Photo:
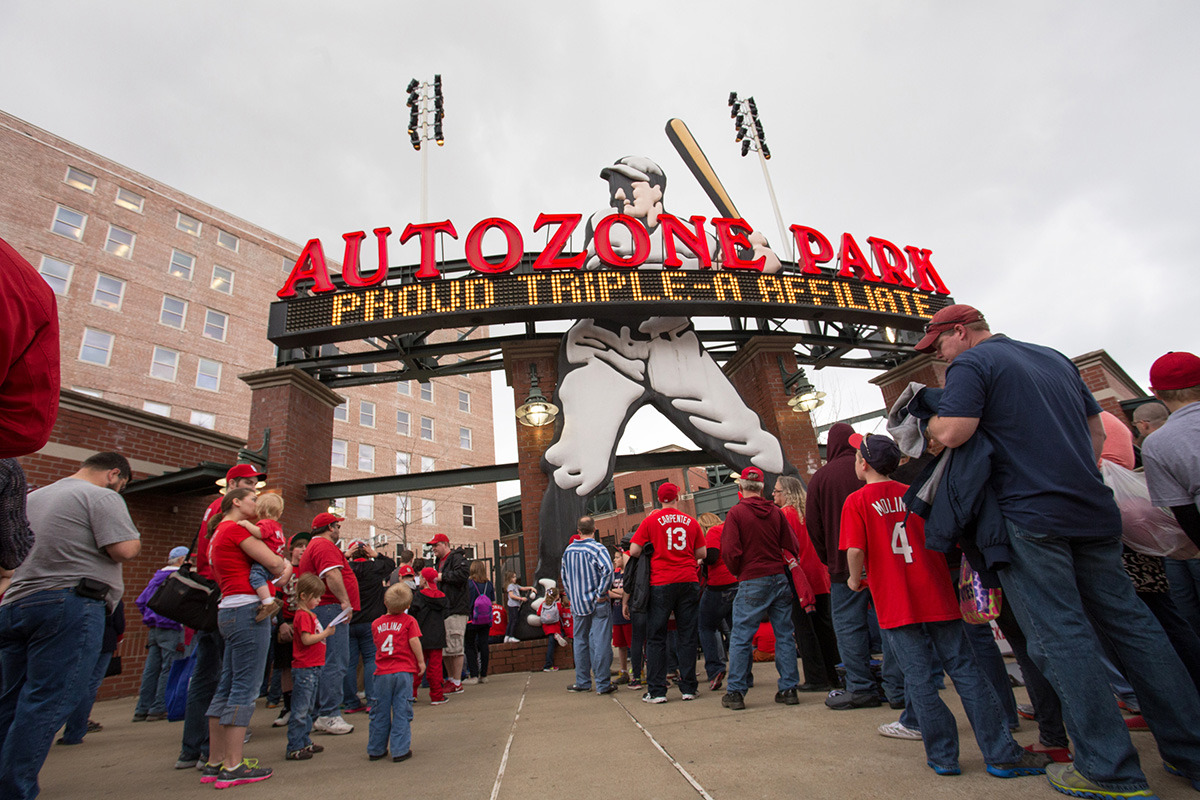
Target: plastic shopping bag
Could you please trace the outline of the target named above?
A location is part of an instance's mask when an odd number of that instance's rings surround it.
[[[1002,591],[998,588],[990,589],[983,586],[979,576],[964,557],[961,563],[958,586],[960,611],[965,622],[972,624],[985,624],[995,619],[1001,614]]]
[[[1185,559],[1196,557],[1200,552],[1180,527],[1171,512],[1151,505],[1144,475],[1104,460],[1100,467],[1103,480],[1112,490],[1122,516],[1122,538],[1124,543],[1134,551],[1148,555]]]

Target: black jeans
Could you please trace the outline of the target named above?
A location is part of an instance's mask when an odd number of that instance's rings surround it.
[[[699,583],[675,583],[659,586],[652,586],[648,611],[648,637],[647,641],[648,689],[651,696],[660,697],[666,695],[667,647],[667,627],[672,611],[675,615],[679,658],[679,688],[683,694],[695,694],[698,686],[696,667],[698,643],[698,615],[700,592]]]
[[[630,657],[631,681],[634,677],[642,678],[645,664],[648,620],[648,614],[644,612],[637,612],[631,611],[631,634]]]
[[[468,623],[466,627],[464,642],[465,661],[468,672],[471,677],[486,677],[489,658],[489,642],[490,624],[476,624]]]
[[[836,636],[832,623],[830,593],[816,595],[815,610],[811,613],[805,613],[796,602],[792,604],[798,650],[803,666],[804,682],[809,685],[837,687],[840,682],[835,668],[839,660]]]

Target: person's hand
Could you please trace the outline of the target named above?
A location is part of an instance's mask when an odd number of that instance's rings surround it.
[[[279,641],[284,643],[291,642],[293,638],[293,630],[291,625],[285,622],[280,624],[278,634]]]
[[[343,602],[340,606],[343,611],[352,611],[352,604],[348,602]]]
[[[378,551],[370,545],[364,545],[364,551],[369,558],[374,558],[378,556]]]
[[[858,592],[862,591],[863,588],[861,576],[852,574],[849,577],[847,581],[847,586],[853,591]]]

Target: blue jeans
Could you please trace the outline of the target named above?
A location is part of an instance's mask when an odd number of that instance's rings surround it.
[[[607,690],[611,685],[610,673],[613,655],[612,640],[612,607],[608,601],[597,603],[593,614],[574,616],[573,647],[575,667],[575,686],[592,686],[592,672],[595,676],[595,687],[598,692]]]
[[[954,620],[902,626],[881,631],[885,640],[889,640],[889,650],[901,668],[905,681],[907,702],[915,706],[927,758],[935,767],[956,768],[959,764],[959,742],[955,718],[940,697],[932,679],[935,656],[952,679],[987,764],[1011,763],[1020,759],[1022,751],[1010,735],[998,697],[976,665],[962,621]]]
[[[834,581],[831,586],[831,611],[838,649],[845,671],[845,687],[847,692],[874,692],[876,685],[870,670],[871,651],[869,618],[871,613],[869,590],[854,592],[846,584]],[[905,698],[902,672],[888,653],[889,646],[885,637],[882,643],[883,660],[882,671],[884,693],[890,702],[903,702]]]
[[[1005,721],[1010,729],[1018,726],[1020,721],[1009,675],[990,624],[971,624],[964,622],[964,628],[971,651],[977,666],[994,691],[1000,704]]]
[[[0,796],[8,800],[24,800],[38,795],[38,776],[56,733],[78,702],[81,690],[91,675],[101,645],[106,612],[104,601],[81,598],[69,588],[40,591],[0,607],[0,672],[4,677],[3,691],[0,695]]]
[[[375,667],[375,648],[372,631],[372,622],[348,624],[348,661],[343,682],[343,707],[354,708],[364,704],[369,706],[374,699],[373,683]],[[363,663],[363,682],[366,699],[365,703],[360,702],[357,692],[357,665],[360,655]]]
[[[183,641],[183,630],[173,630],[162,628],[148,628],[147,654],[143,672],[139,696],[135,711],[137,715],[165,713],[165,693],[171,666],[182,654],[180,647]]]
[[[312,743],[310,736],[313,719],[313,709],[317,694],[322,667],[295,668],[291,670],[293,686],[291,697],[291,710],[287,728],[287,753],[303,749]]]
[[[1200,635],[1200,559],[1180,560],[1165,558],[1165,569],[1170,586],[1170,595],[1180,615],[1191,625],[1198,635]]]
[[[796,688],[800,682],[792,616],[792,591],[785,575],[774,575],[740,581],[732,609],[733,623],[730,640],[728,691],[744,693],[748,690],[747,677],[750,667],[753,636],[764,617],[769,619],[775,636],[775,663],[779,673],[778,686],[779,692]]]
[[[326,662],[322,670],[316,705],[316,717],[328,717],[338,715],[344,693],[344,678],[349,661],[349,624],[337,625],[335,632],[324,640],[326,645]],[[328,627],[329,622],[342,612],[338,604],[328,604],[315,607],[314,612],[323,627]]]
[[[697,622],[700,590],[698,583],[676,583],[659,586],[652,586],[649,600],[647,632],[648,693],[653,696],[666,696],[667,650],[667,630],[669,617],[673,611],[675,615],[679,658],[679,687],[682,693],[695,695],[698,685],[696,670],[696,656],[698,645],[698,633]]]
[[[370,712],[368,750],[369,755],[383,755],[390,752],[393,757],[403,755],[411,749],[411,722],[413,718],[413,689],[414,675],[408,671],[375,676],[376,695]]]
[[[204,759],[208,754],[208,727],[207,712],[220,680],[224,655],[224,640],[219,631],[198,631],[193,638],[194,654],[195,658],[192,676],[189,681],[184,723],[179,760],[188,761]]]
[[[1094,631],[1088,623],[1088,615],[1107,636],[1128,673],[1162,757],[1194,779],[1200,777],[1200,739],[1195,732],[1195,721],[1200,718],[1200,699],[1194,691],[1180,691],[1192,683],[1154,616],[1138,598],[1122,567],[1120,539],[1113,537],[1060,537],[1026,531],[1008,522],[1012,564],[999,573],[1004,591],[1028,639],[1030,654],[1056,691],[1062,703],[1063,715],[1075,745],[1075,764],[1079,772],[1105,789],[1120,791],[1145,789],[1147,785],[1127,730],[1109,692]]]
[[[218,626],[225,642],[220,681],[205,716],[218,718],[222,726],[247,727],[253,714],[264,672],[270,643],[270,620],[254,621],[261,604],[252,603],[238,607],[219,609]]]
[[[702,593],[699,611],[699,641],[705,660],[705,670],[708,680],[712,680],[721,672],[727,671],[727,657],[722,640],[722,624],[732,630],[732,609],[738,586],[735,584],[727,588],[715,590],[707,587]]]
[[[104,678],[113,656],[113,653],[103,653],[98,656],[87,684],[73,709],[68,716],[63,733],[63,739],[69,743],[80,743],[87,733],[88,720],[100,686]]]

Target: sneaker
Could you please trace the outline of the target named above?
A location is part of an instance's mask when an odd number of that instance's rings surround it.
[[[1042,753],[1037,753],[1023,750],[1019,759],[1014,762],[994,764],[987,764],[986,769],[989,774],[1001,778],[1010,778],[1044,774],[1047,766],[1053,762],[1049,755]]]
[[[1095,800],[1102,800],[1105,798],[1156,797],[1149,789],[1142,789],[1123,791],[1106,789],[1091,781],[1078,772],[1074,764],[1062,764],[1056,763],[1046,766],[1045,771],[1048,780],[1052,787],[1061,793],[1077,797],[1091,798]]]
[[[370,712],[370,705],[361,704],[356,706],[348,708],[343,709],[343,713],[349,714],[366,712]]]
[[[446,704],[450,698],[444,697],[439,700],[431,700],[429,705],[439,705]]]
[[[620,672],[616,678],[613,684],[620,685],[627,685],[630,681],[628,673],[624,672]]]
[[[890,738],[910,740],[922,740],[922,735],[919,730],[910,728],[898,721],[893,722],[880,725],[877,729],[880,735]]]
[[[1034,707],[1030,704],[1017,704],[1017,711],[1019,716],[1025,719],[1031,720],[1035,720],[1035,714]]]
[[[556,641],[559,647],[565,647],[568,641],[560,634],[554,634],[555,641]]]
[[[412,752],[409,750],[403,754],[395,756],[393,756],[392,761],[395,763],[406,761],[412,757]]]
[[[290,760],[294,761],[303,760],[308,760],[313,757],[313,753],[306,748],[301,748],[301,749],[288,752],[285,756],[285,760]]]
[[[378,761],[383,759],[387,757],[387,752],[380,754],[374,754],[368,753],[368,757],[370,761]]]
[[[545,672],[559,671],[559,667],[552,665],[551,666],[543,667],[542,671]]]
[[[279,716],[273,721],[272,726],[275,727],[286,727],[289,722],[291,713],[290,710],[285,710],[279,714]]]
[[[465,692],[461,681],[447,681],[445,688],[445,694],[453,694]]]
[[[159,713],[152,713],[145,715],[144,721],[162,721],[167,720],[167,712],[161,712]]]
[[[68,741],[65,737],[61,737],[56,740],[56,745],[78,745],[83,743],[82,739],[74,741]]]
[[[1185,778],[1190,781],[1194,789],[1200,792],[1200,780],[1190,779],[1183,771],[1169,763],[1164,761],[1163,764],[1164,770],[1169,774]]]
[[[1148,731],[1149,727],[1142,715],[1136,715],[1125,718],[1124,722],[1128,730],[1133,731]]]
[[[303,748],[314,754],[318,754],[324,751],[324,746],[317,744],[310,744]]]
[[[689,693],[685,692],[681,694],[681,699],[684,701],[694,701],[698,696],[694,693]]]
[[[135,723],[140,722],[146,721],[148,715],[144,713],[135,713],[133,716],[131,721]]]
[[[651,704],[660,704],[668,702],[666,696],[653,696],[648,692],[641,697],[643,702]]]
[[[272,700],[268,698],[264,708],[273,709],[278,708],[282,704],[282,700]]]
[[[103,726],[99,723],[90,719],[89,719],[87,723],[86,732],[91,733],[101,732],[103,730]]]
[[[212,764],[204,762],[200,768],[201,772],[201,783],[207,784],[214,783],[218,778],[219,774],[222,770],[222,763]]]
[[[961,775],[961,770],[960,766],[940,766],[936,765],[931,761],[927,761],[927,765],[938,775],[943,776],[954,776]]]
[[[888,703],[890,708],[894,710],[904,710],[906,707],[906,700],[890,701],[889,699]]]
[[[882,704],[877,694],[873,691],[859,692],[849,692],[845,690],[833,690],[828,695],[824,704],[832,710],[846,710],[878,707]]]
[[[476,685],[480,682],[479,678],[475,677],[469,677],[465,679],[461,682],[465,685]]]
[[[573,693],[585,693],[591,691],[591,686],[580,686],[574,683],[567,686],[567,691]]]
[[[775,696],[775,702],[788,705],[798,705],[799,701],[795,687],[780,692],[777,692]]]
[[[199,763],[199,759],[193,759],[179,758],[173,767],[178,770],[197,768]]]
[[[488,678],[485,676],[480,676],[478,679],[478,683],[482,684],[486,684],[488,682]]]
[[[216,789],[224,789],[239,785],[263,781],[270,778],[274,772],[271,768],[259,767],[257,759],[243,759],[242,763],[232,769],[222,769],[214,781]]]
[[[503,642],[504,643],[516,643],[521,641],[515,637],[505,636]]]
[[[332,735],[342,735],[347,734],[353,731],[354,726],[346,723],[340,715],[319,717],[312,723],[312,730],[325,733]]]
[[[722,699],[722,705],[732,710],[745,710],[744,697],[742,692],[732,691],[727,691]]]
[[[644,687],[641,681],[635,678],[631,678],[628,684],[627,688],[631,690],[642,690]]]
[[[1048,747],[1041,749],[1036,749],[1036,746],[1031,744],[1024,747],[1024,749],[1030,752],[1046,754],[1052,761],[1060,763],[1069,763],[1074,760],[1069,747]]]
[[[726,676],[726,670],[721,670],[710,680],[709,687],[710,691],[716,692],[720,690]]]
[[[608,687],[597,692],[598,695],[606,695],[615,693],[618,691],[618,687],[614,684],[610,683]],[[690,699],[686,695],[684,699]]]

